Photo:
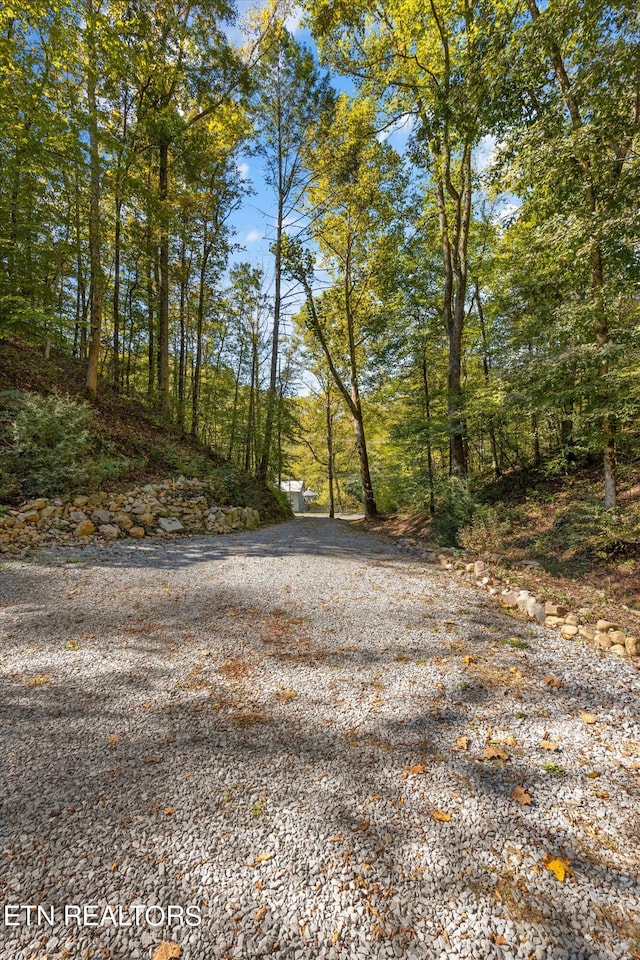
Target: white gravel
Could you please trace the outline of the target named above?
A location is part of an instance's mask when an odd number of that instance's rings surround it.
[[[191,538],[44,551],[30,560],[10,561],[0,569],[1,787],[0,902],[54,908],[54,923],[26,924],[26,911],[8,912],[17,925],[0,924],[1,960],[150,958],[161,939],[180,943],[185,960],[268,957],[298,960],[369,958],[625,958],[640,955],[640,674],[630,665],[509,617],[443,571],[340,522],[305,518],[261,531],[222,538]],[[200,909],[201,925],[149,924],[106,919],[100,927],[64,923],[64,906],[110,906],[131,920],[133,905]],[[561,883],[544,864],[545,857],[564,857],[574,874]],[[509,755],[507,761],[481,759],[490,740]],[[509,795],[516,785],[529,792],[533,804],[521,807]],[[540,748],[544,736],[559,746],[555,752]],[[436,810],[452,816],[448,823],[432,819]],[[596,723],[584,723],[580,710],[595,715]]]

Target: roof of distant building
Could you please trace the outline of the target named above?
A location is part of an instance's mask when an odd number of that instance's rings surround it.
[[[304,481],[298,480],[287,480],[285,481],[281,481],[280,486],[283,491],[290,493],[302,493],[304,489]]]

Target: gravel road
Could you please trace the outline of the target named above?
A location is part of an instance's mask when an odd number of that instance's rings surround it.
[[[8,561],[0,571],[1,773],[0,957],[4,960],[150,960],[161,941],[179,944],[184,960],[269,957],[297,960],[372,958],[624,958],[640,956],[640,675],[630,665],[503,614],[483,595],[453,581],[451,574],[339,521],[305,518],[252,533],[224,537],[159,540],[42,552],[30,560]]]

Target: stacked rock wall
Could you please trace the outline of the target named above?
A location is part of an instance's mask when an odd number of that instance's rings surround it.
[[[250,507],[222,506],[213,503],[205,480],[179,478],[179,480],[148,484],[122,493],[99,492],[67,499],[35,499],[16,509],[9,509],[0,519],[0,551],[13,551],[48,543],[90,538],[112,540],[124,537],[139,539],[151,535],[164,535],[176,532],[224,534],[239,529],[256,529],[260,521],[258,513]]]

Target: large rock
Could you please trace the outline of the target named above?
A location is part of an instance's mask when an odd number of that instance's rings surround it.
[[[158,526],[166,533],[177,532],[184,530],[184,526],[180,521],[173,517],[160,517],[158,520]]]
[[[545,606],[534,597],[529,597],[526,603],[526,607],[525,607],[527,614],[530,619],[534,619],[541,624],[545,622]]]
[[[566,617],[568,611],[567,607],[559,604],[549,603],[545,603],[545,612],[547,616],[550,616],[562,618]]]
[[[111,518],[111,515],[109,511],[104,509],[96,509],[92,514],[92,519],[100,524],[108,524]]]
[[[117,539],[120,533],[120,528],[113,524],[101,524],[98,529],[101,534],[108,539]]]
[[[95,531],[95,527],[91,520],[86,519],[80,521],[75,528],[75,535],[79,537],[84,537],[92,535]]]
[[[631,636],[627,636],[625,641],[625,645],[627,652],[630,656],[640,656],[640,643],[637,638]]]

